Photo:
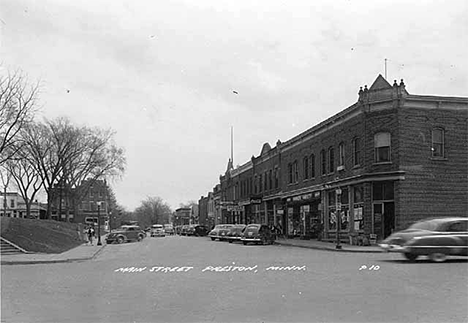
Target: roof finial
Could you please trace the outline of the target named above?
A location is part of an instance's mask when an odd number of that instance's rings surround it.
[[[403,79],[401,79],[400,86],[404,86],[405,85]]]
[[[398,80],[394,80],[394,82],[393,87],[397,87],[398,86],[397,81]]]

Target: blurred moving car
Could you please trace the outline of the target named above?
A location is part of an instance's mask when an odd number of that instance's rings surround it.
[[[151,237],[165,237],[165,231],[163,225],[159,224],[155,224],[151,226]]]
[[[420,256],[428,256],[433,262],[442,262],[446,260],[448,255],[461,256],[468,256],[468,218],[460,217],[448,217],[444,218],[436,218],[423,220],[415,223],[405,230],[393,233],[379,244],[382,249],[388,252],[401,252],[409,261],[414,261]]]
[[[226,234],[226,238],[230,244],[231,243],[234,241],[240,241],[241,237],[243,232],[246,227],[246,225],[241,224],[239,225],[234,225],[234,226],[230,228],[229,232]]]
[[[171,224],[165,224],[164,226],[164,230],[166,234],[173,235],[174,235],[175,231],[173,225]]]
[[[205,225],[196,224],[194,225],[190,225],[187,231],[187,235],[192,236],[205,236],[208,234],[208,230]]]
[[[274,244],[275,236],[267,225],[259,224],[249,224],[244,230],[241,240],[245,246],[248,242],[253,242],[257,244],[260,243],[264,245],[267,244]]]
[[[146,236],[146,232],[142,230],[139,226],[129,225],[124,225],[119,228],[113,231],[107,235],[106,240],[106,244],[118,243],[120,244],[125,242],[134,241],[139,241],[143,240]]]

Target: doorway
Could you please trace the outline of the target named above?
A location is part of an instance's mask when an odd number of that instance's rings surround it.
[[[394,202],[379,202],[373,204],[373,220],[374,232],[377,236],[377,240],[382,240],[389,236],[394,230],[395,226],[395,217]]]

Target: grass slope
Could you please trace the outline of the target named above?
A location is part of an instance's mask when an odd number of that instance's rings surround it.
[[[28,251],[46,253],[61,253],[77,246],[84,242],[80,237],[78,224],[61,222],[50,220],[43,220],[15,218],[1,217],[1,236]]]

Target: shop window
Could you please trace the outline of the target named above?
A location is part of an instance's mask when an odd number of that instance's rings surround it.
[[[390,161],[390,144],[391,138],[390,133],[384,132],[380,133],[375,134],[374,138],[375,156],[375,162],[386,162]]]
[[[329,191],[328,194],[328,205],[331,206],[336,206],[336,192],[334,191]]]
[[[434,157],[438,157],[442,158],[445,157],[444,150],[445,143],[444,142],[444,130],[440,128],[434,128],[432,131],[432,156]]]
[[[309,160],[308,156],[305,156],[303,160],[303,164],[304,180],[305,180],[309,178]]]
[[[339,162],[338,166],[342,166],[340,167],[344,168],[345,162],[345,146],[343,142],[342,141],[339,145]]]
[[[374,201],[379,200],[377,201],[384,200],[393,200],[394,198],[394,183],[392,182],[375,182],[373,183],[372,192],[372,198]]]
[[[357,185],[353,187],[354,197],[354,203],[361,203],[364,201],[363,194],[363,185]]]
[[[321,164],[321,173],[322,175],[326,175],[327,171],[326,170],[326,157],[325,150],[321,150],[320,154]]]
[[[311,161],[310,166],[311,164],[310,169],[310,176],[311,178],[315,178],[315,156],[313,153],[310,157],[310,163]]]
[[[359,137],[357,137],[353,139],[353,165],[356,166],[360,165],[361,153],[361,141]]]
[[[329,173],[333,173],[334,171],[334,149],[333,147],[329,147],[328,151],[329,165]]]

